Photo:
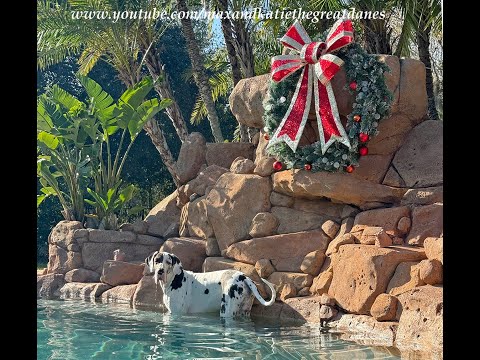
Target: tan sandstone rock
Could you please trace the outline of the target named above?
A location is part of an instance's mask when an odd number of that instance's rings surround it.
[[[171,238],[166,241],[165,242],[160,249],[160,251],[165,252],[172,253],[180,259],[184,269],[196,272],[201,272],[202,266],[206,256],[205,247],[206,243],[205,240],[190,238],[178,237],[180,238]]]
[[[372,155],[386,155],[395,153],[403,143],[408,133],[416,124],[416,122],[410,119],[405,115],[400,113],[393,113],[389,116],[381,120],[377,128],[378,134],[371,139],[368,144],[369,154]]]
[[[270,196],[271,186],[270,179],[250,174],[239,174],[225,173],[218,180],[214,187],[207,196],[206,201],[208,219],[213,228],[220,250],[224,250],[233,243],[247,238],[251,223],[256,214],[270,210]]]
[[[397,306],[398,301],[397,298],[389,294],[383,293],[378,295],[373,304],[370,311],[372,316],[378,321],[390,321],[395,320],[396,316]]]
[[[290,284],[298,291],[305,287],[311,286],[313,281],[313,276],[306,274],[302,273],[286,272],[277,272],[279,271],[273,273],[268,277],[268,281],[274,284],[275,289],[277,293],[280,293],[285,285]]]
[[[182,144],[176,164],[178,180],[182,185],[196,177],[200,169],[206,162],[206,141],[202,134],[197,132],[194,132],[189,134],[185,141]]]
[[[360,241],[361,236],[360,232],[368,227],[380,227],[384,229],[385,233],[391,236],[398,236],[402,235],[397,226],[401,218],[410,216],[410,211],[408,207],[404,206],[401,207],[385,208],[363,211],[356,215],[353,227],[350,233],[354,234]]]
[[[396,296],[414,288],[425,284],[420,278],[419,269],[419,262],[410,262],[406,261],[399,264],[396,269],[388,284],[386,291],[386,293]]]
[[[443,266],[443,237],[438,238],[436,237],[427,237],[424,241],[423,245],[424,245],[426,255],[428,259],[436,260],[440,261]]]
[[[434,285],[441,284],[443,281],[443,267],[441,261],[428,259],[420,262],[419,265],[419,272],[420,278],[425,284]]]
[[[316,229],[320,227],[322,223],[326,220],[326,217],[324,216],[309,212],[306,212],[290,208],[275,206],[271,208],[271,212],[278,220],[279,224],[276,231],[280,234],[285,234]]]
[[[300,268],[302,272],[309,274],[313,276],[317,276],[318,275],[323,264],[325,259],[325,255],[323,251],[319,250],[315,250],[307,254],[301,264]]]
[[[423,245],[424,240],[428,237],[439,237],[443,232],[443,203],[437,203],[430,205],[415,207],[412,212],[412,227],[406,239],[409,245]]]
[[[102,293],[111,288],[111,286],[107,284],[101,283],[89,283],[73,282],[69,282],[64,285],[60,290],[60,299],[78,299],[94,301],[99,297]]]
[[[71,270],[65,274],[65,281],[68,282],[95,283],[98,283],[100,279],[100,274],[94,271],[82,268],[79,268]]]
[[[37,298],[50,299],[60,298],[60,289],[64,286],[65,282],[63,274],[48,274],[46,275],[41,275],[37,276]]]
[[[264,74],[264,75],[243,79],[238,82],[234,88],[229,98],[230,109],[239,123],[244,124],[250,127],[259,128],[263,128],[264,126],[262,117],[263,115],[263,107],[262,103],[267,93],[268,86],[270,82],[270,74]]]
[[[328,256],[334,253],[338,252],[338,250],[342,245],[349,244],[354,244],[355,242],[355,238],[352,234],[348,233],[346,234],[341,235],[343,236],[338,236],[333,240],[329,243],[328,247],[325,254]]]
[[[273,191],[272,190],[270,197],[270,201],[272,206],[291,207],[295,204],[294,203],[295,199],[293,197],[289,196]]]
[[[82,267],[83,263],[82,254],[79,252],[67,251],[59,246],[49,244],[49,261],[47,267],[47,274],[57,273],[64,274],[71,270]]]
[[[232,163],[237,157],[241,156],[247,159],[253,160],[255,146],[251,143],[229,142],[231,143],[206,143],[207,150],[206,155],[207,166],[216,165],[229,169]]]
[[[251,159],[246,159],[240,156],[235,159],[232,163],[230,167],[230,172],[237,174],[252,174],[255,167],[255,165]]]
[[[311,287],[310,288],[310,292],[314,295],[321,295],[327,293],[331,284],[331,282],[333,278],[333,268],[331,267],[326,270],[322,272],[314,279]]]
[[[273,165],[276,160],[275,158],[270,156],[260,158],[257,162],[256,160],[255,167],[253,173],[262,176],[267,177],[265,176],[270,176],[274,171]]]
[[[424,259],[425,255],[422,249],[406,247],[394,246],[387,248],[379,248],[374,246],[364,245],[348,244],[340,247],[334,261],[332,261],[333,271],[333,278],[328,293],[335,298],[340,307],[350,312],[360,314],[368,314],[371,307],[376,297],[387,290],[388,283],[399,263],[407,261],[418,261]]]
[[[311,199],[317,199],[321,197],[327,197],[342,202],[355,205],[363,205],[372,202],[381,202],[387,204],[398,204],[406,189],[399,189],[372,183],[368,181],[352,177],[345,173],[338,173],[318,172],[314,173],[300,170],[290,170],[277,172],[273,174],[273,189],[278,192],[288,195],[292,195],[296,197],[303,197]]]
[[[401,350],[423,350],[431,353],[442,352],[443,348],[443,287],[426,285],[411,290],[402,294],[398,297],[400,305],[398,310],[399,316],[399,323],[396,336],[395,345]]]
[[[329,238],[320,230],[309,231],[287,234],[275,235],[262,238],[258,238],[242,241],[231,245],[226,252],[226,257],[254,265],[259,259],[270,259],[274,267],[279,271],[288,271],[297,272],[301,271],[300,267],[306,255],[312,251],[318,250],[324,252],[328,246]]]
[[[132,299],[137,287],[137,284],[133,284],[131,285],[123,285],[114,287],[102,293],[101,298],[102,303],[112,303],[127,304],[132,305]]]
[[[398,173],[395,169],[395,168],[391,166],[388,170],[384,177],[382,182],[380,182],[384,185],[396,187],[406,187],[406,183],[405,182]]]
[[[278,226],[279,222],[276,216],[271,213],[267,212],[258,213],[253,219],[249,232],[249,235],[253,238],[263,237],[273,235],[275,234]]]
[[[327,236],[331,239],[335,238],[340,228],[340,225],[335,222],[331,220],[327,220],[322,224],[321,228]]]
[[[426,205],[433,204],[438,202],[443,203],[443,186],[439,186],[437,187],[432,187],[416,189],[410,189],[406,192],[401,201],[401,205],[416,205],[414,206],[422,205]]]
[[[279,298],[282,301],[284,301],[289,298],[295,297],[297,294],[297,290],[292,284],[288,283],[284,285],[281,291]]]
[[[112,286],[136,284],[140,281],[143,276],[144,264],[137,264],[120,261],[109,260],[104,262],[103,268],[102,275],[100,279],[101,282],[106,283]]]
[[[259,275],[261,277],[266,279],[267,278],[274,272],[276,271],[274,267],[269,259],[259,259],[255,264],[255,269]]]
[[[206,255],[209,256],[220,256],[221,254],[216,238],[210,237],[206,239]]]
[[[221,175],[228,171],[227,168],[216,165],[211,165],[200,171],[196,177],[187,183],[189,193],[188,197],[192,194],[195,193],[201,196],[206,195],[206,190],[209,186],[213,186]],[[189,201],[187,197],[187,201],[185,203]]]
[[[426,187],[440,185],[443,183],[443,122],[434,120],[429,120],[423,122],[417,126],[409,133],[402,146],[397,152],[392,162],[401,178],[405,181],[406,186],[414,188]]]
[[[164,234],[172,223],[179,223],[180,215],[180,209],[176,205],[176,201],[178,193],[179,192],[175,191],[165,198],[156,205],[148,214],[144,220],[148,225],[147,233],[154,236],[163,236]]]
[[[161,286],[155,283],[152,275],[145,275],[139,282],[132,299],[132,304],[134,308],[145,309],[150,309],[163,311],[167,310],[163,304],[163,294]]]
[[[326,199],[317,199],[313,200],[300,198],[294,198],[293,206],[286,206],[288,207],[292,207],[297,210],[313,213],[320,215],[322,215],[331,220],[338,222],[345,217],[350,215],[344,215],[353,209],[350,206],[339,203],[335,203]]]
[[[210,223],[208,219],[207,212],[206,197],[203,196],[187,203],[187,223],[189,236],[203,238],[201,239],[206,239],[214,236],[213,228]]]
[[[62,220],[54,226],[48,238],[49,244],[55,245],[60,247],[66,250],[68,245],[77,244],[75,235],[76,231],[83,228],[82,222],[77,221],[70,221]],[[81,234],[80,232],[77,236]]]
[[[356,178],[371,181],[371,182],[380,184],[385,177],[393,156],[390,154],[382,155],[374,154],[360,157],[359,165],[351,175]]]
[[[423,119],[427,112],[427,97],[425,81],[426,74],[425,65],[419,60],[408,58],[402,58],[400,61],[400,85],[399,103],[398,107],[399,111],[407,115],[408,117],[417,121],[417,123]]]

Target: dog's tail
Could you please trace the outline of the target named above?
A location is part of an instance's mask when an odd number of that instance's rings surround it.
[[[251,290],[253,294],[260,303],[265,306],[270,306],[275,302],[276,296],[276,292],[274,287],[273,284],[262,278],[261,279],[270,289],[272,296],[271,294],[271,298],[269,301],[265,301],[258,291],[258,290],[255,284],[251,279],[247,277],[246,279],[246,283]]]

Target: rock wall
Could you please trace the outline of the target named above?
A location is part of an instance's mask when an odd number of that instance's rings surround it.
[[[358,168],[352,173],[314,173],[302,170],[273,171],[272,165],[275,160],[264,152],[267,144],[261,129],[257,145],[242,143],[207,144],[200,134],[193,132],[182,146],[179,158],[182,186],[156,206],[143,221],[127,225],[119,232],[88,230],[73,222],[60,224],[53,230],[49,241],[51,258],[48,273],[64,274],[76,267],[99,272],[113,249],[120,248],[127,254],[127,261],[142,260],[150,252],[159,248],[177,254],[187,268],[196,271],[210,271],[233,268],[244,272],[254,280],[264,297],[270,296],[259,279],[266,278],[275,285],[278,302],[268,309],[254,304],[253,313],[274,318],[291,318],[320,323],[331,321],[331,325],[351,334],[352,339],[370,339],[372,344],[396,346],[402,350],[439,351],[442,346],[443,280],[443,123],[426,119],[427,103],[424,65],[419,61],[388,56],[381,56],[391,70],[385,79],[394,96],[391,115],[378,124],[379,134],[369,142],[369,155],[362,157]],[[268,74],[240,81],[230,95],[230,106],[238,121],[249,126],[263,129],[262,104],[267,92]],[[129,284],[118,285],[101,296],[102,301],[120,301],[162,309],[161,296],[148,276],[140,277],[138,285]],[[333,84],[341,116],[350,113],[353,99],[337,79]],[[56,284],[53,289],[41,291],[50,294],[57,292],[62,281],[53,278],[43,282]]]

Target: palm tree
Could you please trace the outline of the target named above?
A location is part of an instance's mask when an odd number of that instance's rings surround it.
[[[181,22],[182,30],[187,45],[187,49],[191,62],[195,81],[197,85],[198,89],[206,108],[213,136],[217,142],[223,142],[224,140],[221,130],[219,121],[212,96],[211,88],[205,71],[203,58],[195,36],[191,19],[185,15],[180,21]],[[176,1],[178,12],[188,13],[188,8],[185,0],[178,0]]]
[[[441,31],[441,4],[440,0],[398,0],[397,5],[401,10],[404,20],[399,42],[395,54],[397,56],[409,54],[408,46],[410,42],[416,41],[419,58],[424,64],[426,69],[426,87],[428,98],[428,115],[430,119],[438,120],[439,116],[436,106],[430,50],[430,37],[433,31]]]
[[[162,99],[167,98],[173,100],[172,107],[165,109],[177,132],[182,143],[187,135],[186,126],[169,86],[168,79],[165,75],[158,56],[150,44],[145,50],[145,43],[149,40],[153,41],[160,34],[164,27],[153,37],[153,30],[149,32],[131,22],[125,21],[112,22],[99,20],[78,21],[71,18],[69,11],[87,9],[90,3],[79,0],[67,0],[66,2],[41,0],[37,2],[37,22],[38,26],[37,43],[38,67],[43,68],[61,61],[70,54],[81,53],[79,60],[79,70],[80,74],[86,74],[91,70],[98,60],[106,61],[117,70],[119,78],[127,87],[131,87],[141,79],[142,75],[141,71],[143,62],[148,58],[147,65],[152,76],[155,80],[155,89]],[[165,136],[156,119],[152,119],[145,124],[144,128],[173,178],[174,182],[178,185],[177,171],[174,158],[167,144]],[[120,2],[126,7],[126,3],[115,0],[103,0],[102,5],[105,10],[122,9]],[[139,61],[141,50],[145,51],[148,56]]]

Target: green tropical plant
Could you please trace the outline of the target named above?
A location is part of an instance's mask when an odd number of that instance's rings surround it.
[[[48,92],[39,97],[37,109],[37,136],[40,152],[38,163],[38,171],[43,188],[37,202],[39,205],[46,196],[57,195],[66,213],[70,215],[69,209],[74,208],[73,215],[68,217],[83,221],[84,213],[83,196],[87,191],[95,200],[86,200],[87,204],[94,205],[96,212],[95,216],[105,229],[116,228],[116,214],[132,197],[134,193],[133,185],[122,187],[121,173],[133,143],[141,131],[145,123],[171,103],[170,99],[156,99],[144,100],[148,93],[153,89],[154,83],[150,77],[145,78],[134,86],[126,90],[116,102],[98,83],[88,77],[79,75],[78,78],[85,90],[89,100],[83,102],[57,86],[53,86]],[[117,132],[121,132],[117,149],[113,152],[111,139]],[[87,188],[87,182],[81,179],[93,180],[94,190]],[[66,190],[57,182],[56,177],[62,177]]]

